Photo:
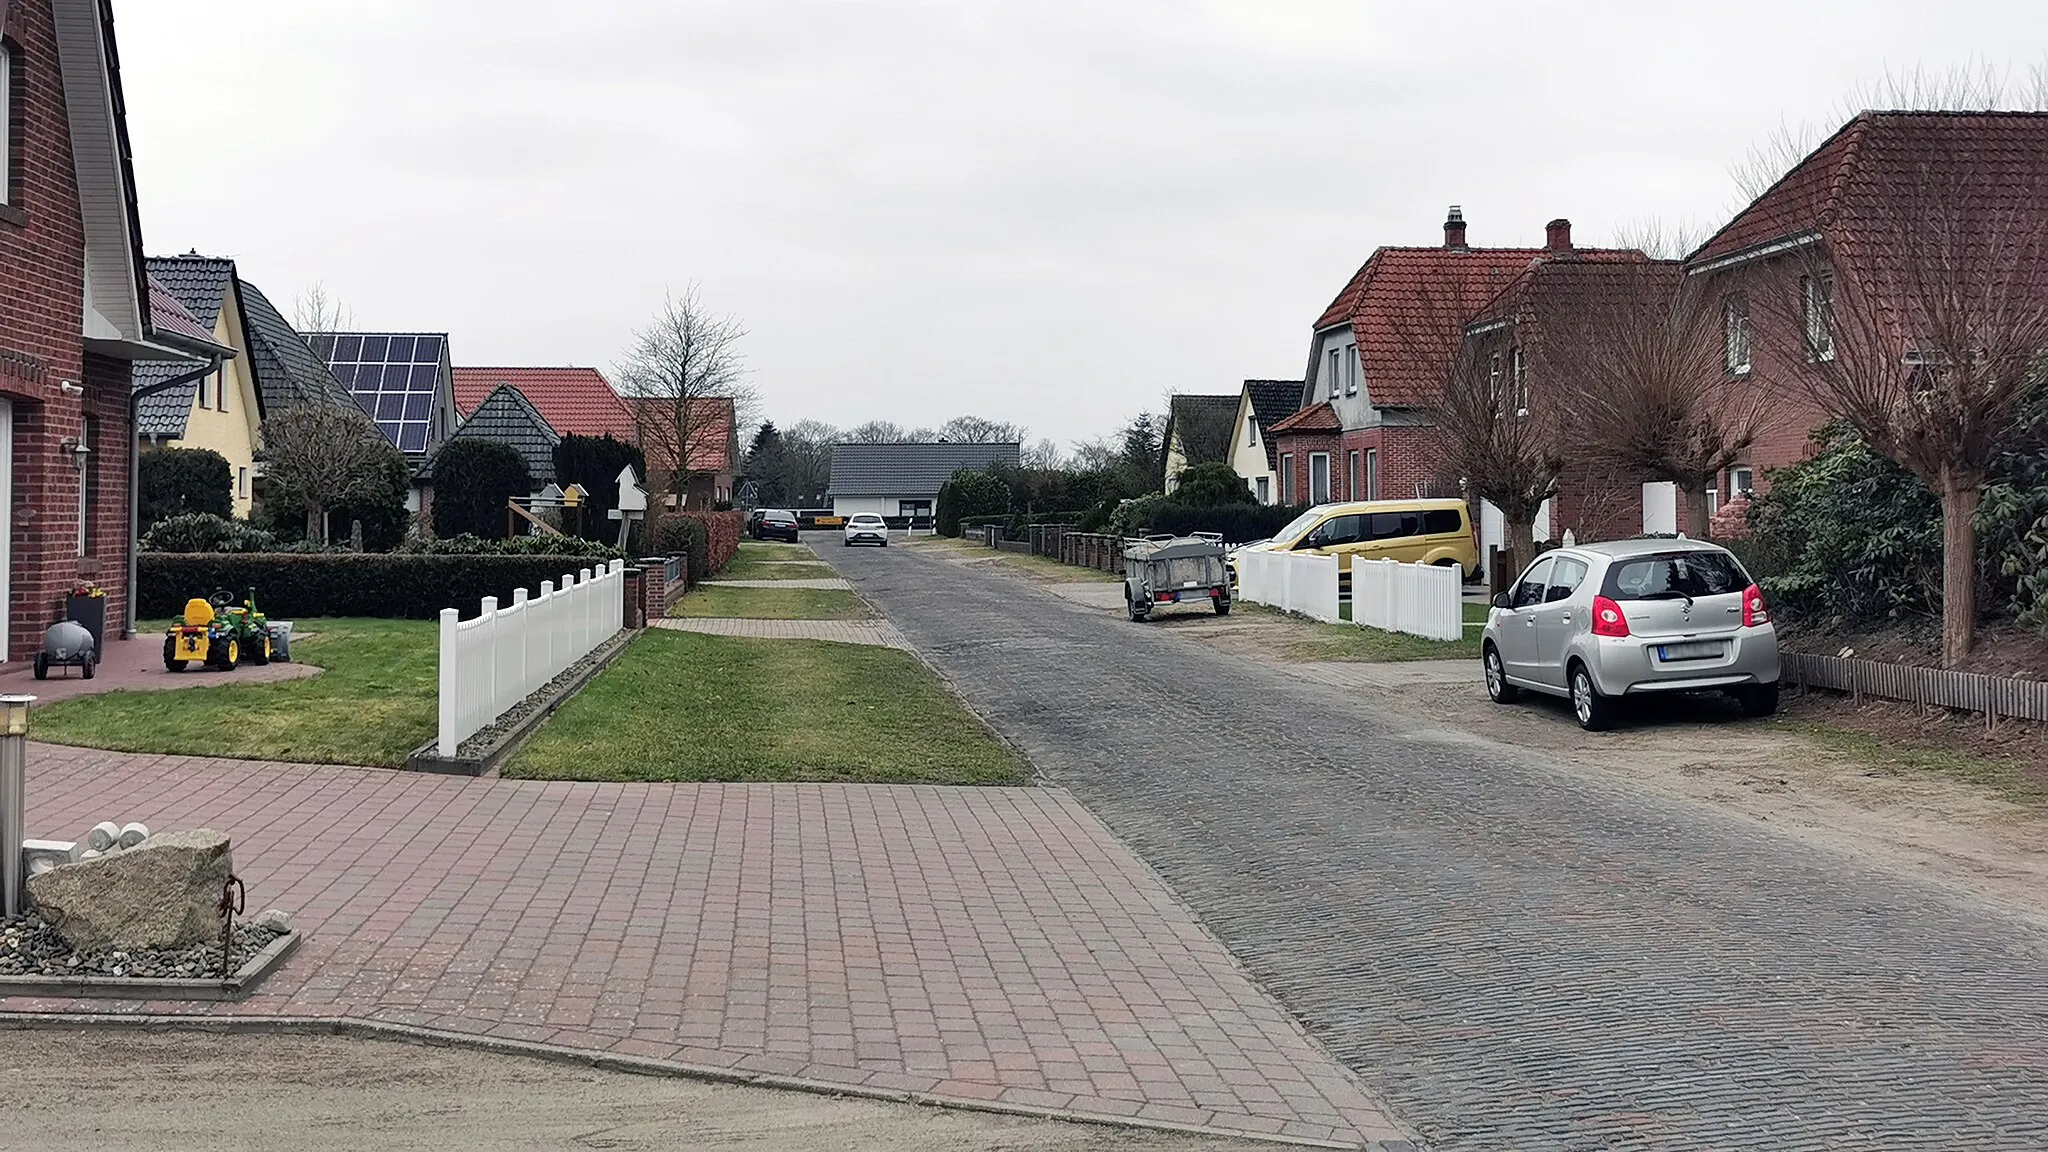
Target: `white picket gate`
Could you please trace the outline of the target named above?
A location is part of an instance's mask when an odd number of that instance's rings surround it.
[[[530,598],[526,589],[516,589],[510,606],[499,607],[496,597],[483,597],[479,616],[462,621],[456,608],[443,609],[440,616],[438,752],[443,757],[453,757],[465,739],[496,721],[500,716],[615,634],[624,624],[624,560],[613,560],[606,566],[564,575],[558,588],[553,581],[542,581],[540,594]]]
[[[1338,560],[1336,556],[1244,549],[1236,554],[1239,564],[1239,580],[1236,599],[1262,604],[1332,623],[1339,621]]]
[[[1400,563],[1391,559],[1373,560],[1356,559],[1352,566],[1352,621],[1359,625],[1451,642],[1463,638],[1462,571],[1458,567]]]

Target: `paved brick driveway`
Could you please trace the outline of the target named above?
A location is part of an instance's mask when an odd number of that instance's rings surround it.
[[[116,1010],[347,1017],[966,1101],[1203,1127],[1215,1131],[1350,1142],[1399,1136],[1341,1067],[1304,1035],[1136,859],[1061,789],[834,785],[616,785],[459,779],[373,770],[139,756],[40,746],[31,751],[29,830],[36,835],[71,834],[107,816],[172,829],[208,825],[230,833],[252,906],[295,909],[311,938],[287,966],[240,1006],[114,1004]],[[4,1011],[107,1011],[110,1002],[0,1000]]]
[[[2048,939],[2025,925],[1905,876],[1877,871],[1711,809],[1615,786],[1534,754],[1411,721],[1376,699],[1221,653],[1048,595],[1021,581],[904,552],[829,557],[992,721],[1139,852],[1284,1002],[1436,1149],[2048,1149]]]

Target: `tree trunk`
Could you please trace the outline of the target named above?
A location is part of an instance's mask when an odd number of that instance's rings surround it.
[[[1706,486],[1680,488],[1686,515],[1684,533],[1691,539],[1706,540],[1710,537],[1711,527]]]
[[[325,510],[321,505],[308,499],[305,503],[305,538],[310,543],[322,545],[326,544],[325,529]]]
[[[1504,515],[1504,541],[1510,557],[1510,567],[1514,575],[1518,575],[1535,559],[1535,550],[1533,524],[1534,517],[1533,513],[1520,518],[1509,518]]]
[[[1943,533],[1942,663],[1947,669],[1959,665],[1974,644],[1975,584],[1977,573],[1977,544],[1974,518],[1981,498],[1981,488],[1967,479],[1946,471],[1940,479]]]

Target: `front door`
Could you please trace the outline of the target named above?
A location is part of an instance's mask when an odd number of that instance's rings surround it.
[[[1504,668],[1508,675],[1518,680],[1529,681],[1539,679],[1532,673],[1537,657],[1537,618],[1542,607],[1553,562],[1548,556],[1538,559],[1510,589],[1511,608],[1502,611],[1502,622],[1495,636]]]

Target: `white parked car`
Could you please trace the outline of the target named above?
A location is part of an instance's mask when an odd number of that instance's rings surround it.
[[[852,516],[845,522],[843,545],[848,546],[864,543],[876,544],[885,547],[888,543],[888,528],[883,518],[875,513],[860,513]]]

